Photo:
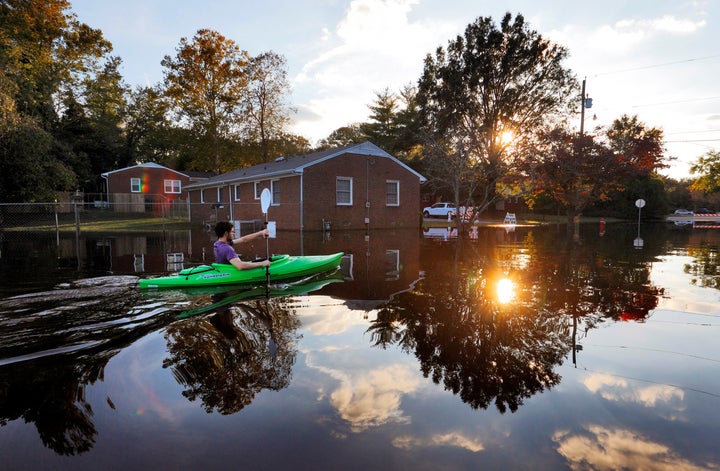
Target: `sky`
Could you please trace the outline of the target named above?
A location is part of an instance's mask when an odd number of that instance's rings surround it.
[[[503,0],[262,0],[126,0],[119,2],[104,0],[71,0],[71,9],[79,20],[103,31],[103,36],[113,44],[113,53],[122,59],[121,73],[130,86],[155,85],[163,80],[162,58],[175,55],[181,38],[191,39],[200,28],[214,29],[254,56],[270,50],[285,57],[292,91],[288,101],[295,110],[291,131],[309,139],[313,145],[339,127],[368,120],[370,106],[381,91],[399,92],[404,86],[416,84],[422,73],[424,58],[462,33],[477,17],[491,17],[497,24],[506,12],[523,15],[530,28],[568,49],[570,55],[564,65],[573,71],[580,82],[585,79],[587,96],[593,99],[593,107],[586,109],[584,127],[588,132],[597,126],[607,126],[622,115],[636,116],[647,126],[663,129],[671,167],[661,173],[677,178],[689,177],[689,167],[708,151],[720,149],[720,0]],[[578,105],[577,128],[581,119]]]

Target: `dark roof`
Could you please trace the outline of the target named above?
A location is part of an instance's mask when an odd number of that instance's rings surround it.
[[[390,159],[417,176],[422,182],[427,181],[424,177],[397,159],[370,142],[363,143],[287,158],[279,158],[274,161],[234,170],[208,179],[204,181],[186,185],[185,189],[193,189],[220,186],[235,183],[253,181],[303,173],[305,168],[340,155],[348,153],[366,155]]]
[[[136,168],[148,168],[168,170],[182,175],[189,176],[189,172],[180,171],[169,168],[153,162],[149,162],[123,168],[102,173],[101,176],[106,177],[110,174],[121,172]]]

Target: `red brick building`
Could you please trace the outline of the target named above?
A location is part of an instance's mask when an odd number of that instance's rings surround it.
[[[155,163],[144,163],[137,165],[103,173],[102,176],[106,182],[107,201],[111,209],[122,212],[156,212],[169,205],[186,204],[187,200],[187,193],[185,189],[189,184],[207,179],[210,174],[191,174],[174,170]]]
[[[267,219],[276,221],[278,230],[321,230],[329,228],[343,230],[389,228],[418,228],[421,222],[419,210],[420,186],[427,179],[372,143],[365,143],[288,158],[279,158],[274,161],[236,170],[187,186],[192,220],[209,225],[219,220],[243,221],[264,220],[260,204],[260,195],[263,189],[269,188],[273,197]]]

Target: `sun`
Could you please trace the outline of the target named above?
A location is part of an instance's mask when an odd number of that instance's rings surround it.
[[[497,288],[497,292],[498,302],[502,304],[507,304],[514,300],[515,296],[515,285],[511,279],[503,278],[498,281]]]
[[[514,139],[514,135],[513,131],[509,130],[503,130],[501,134],[500,139],[502,144],[507,144],[511,143]]]

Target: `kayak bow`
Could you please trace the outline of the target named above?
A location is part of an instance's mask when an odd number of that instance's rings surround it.
[[[184,269],[176,274],[163,277],[143,279],[139,280],[140,289],[178,288],[262,283],[267,283],[266,267],[259,267],[243,270],[239,270],[228,264],[213,264],[211,265],[201,265]],[[292,279],[327,271],[337,268],[344,253],[340,252],[330,255],[295,256],[285,255],[277,255],[270,258],[269,277],[270,282],[274,282]]]

